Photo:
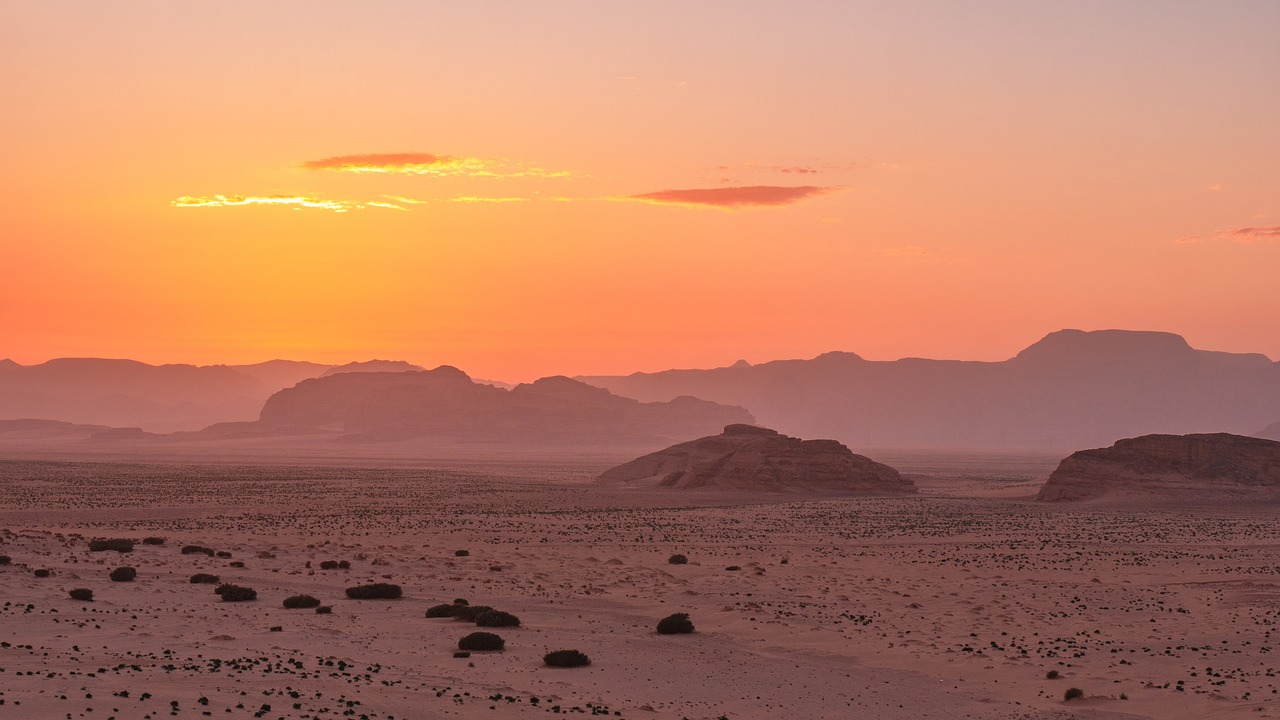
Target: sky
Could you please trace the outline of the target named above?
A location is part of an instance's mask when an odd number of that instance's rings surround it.
[[[0,355],[27,365],[58,357],[127,357],[147,362],[246,363],[282,358],[338,363],[377,357],[457,366],[474,376],[520,382],[551,374],[611,374],[809,357],[839,349],[882,361],[906,356],[1000,361],[1058,328],[1163,330],[1183,334],[1196,348],[1280,354],[1280,2],[1252,1],[694,2],[77,2],[0,0]]]

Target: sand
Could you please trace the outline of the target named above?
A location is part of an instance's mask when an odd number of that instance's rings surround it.
[[[600,463],[391,468],[0,462],[0,554],[12,557],[0,576],[0,718],[508,718],[564,714],[638,718],[1280,718],[1275,634],[1280,620],[1280,530],[1274,507],[1188,507],[1123,504],[1047,505],[1028,502],[1037,478],[967,460],[951,468],[936,458],[909,470],[922,486],[921,496],[896,498],[803,497],[610,490],[588,486]],[[461,620],[425,618],[426,608],[456,598],[512,612],[523,625],[492,630],[506,639],[505,651],[453,658],[459,638],[480,628]],[[222,603],[210,585],[188,582],[194,572],[258,590],[255,602]],[[397,583],[405,590],[400,600],[349,600],[343,589],[367,582]],[[132,553],[90,552],[91,538],[163,536],[164,545],[137,545]],[[590,666],[570,669],[543,667],[543,654],[566,647],[586,652]],[[656,621],[673,612],[689,612],[697,632],[671,636],[655,633]],[[282,608],[284,597],[307,593],[333,608],[331,614]],[[111,582],[107,575],[122,564],[138,568],[134,582]],[[187,544],[205,545],[230,557],[180,553]],[[94,590],[88,604],[67,596],[77,586]],[[324,560],[348,560],[350,570],[320,570]],[[1065,703],[1064,692],[1074,686],[1085,696]],[[688,556],[687,565],[667,564],[673,552]]]

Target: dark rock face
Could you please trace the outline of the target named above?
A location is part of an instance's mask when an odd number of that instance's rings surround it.
[[[1151,435],[1121,440],[1108,448],[1079,451],[1063,460],[1040,491],[1037,499],[1043,501],[1067,501],[1089,499],[1116,492],[1179,496],[1188,494],[1251,495],[1269,491],[1280,494],[1280,442],[1223,433],[1183,435]]]
[[[773,430],[742,424],[725,426],[724,433],[679,444],[608,470],[597,479],[599,483],[629,486],[686,489],[729,489],[773,492],[796,491],[840,491],[873,494],[902,494],[916,492],[913,482],[904,479],[892,468],[851,452],[846,446],[833,440],[804,440],[779,434]]]

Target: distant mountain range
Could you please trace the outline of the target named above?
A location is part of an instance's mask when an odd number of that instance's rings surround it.
[[[1280,365],[1263,355],[1194,350],[1180,336],[1161,332],[1064,330],[1050,334],[1009,360],[998,362],[947,361],[912,358],[886,362],[865,360],[852,353],[832,352],[810,360],[788,360],[707,370],[676,370],[620,376],[578,377],[583,381],[638,400],[659,401],[683,395],[749,408],[760,423],[803,438],[832,438],[856,447],[1070,450],[1106,446],[1121,438],[1156,433],[1227,432],[1250,435],[1280,420]]]
[[[339,366],[277,359],[257,364],[199,366],[183,364],[152,365],[130,360],[79,358],[64,358],[26,367],[9,360],[0,360],[0,419],[47,419],[79,424],[142,428],[152,432],[194,431],[219,422],[256,420],[268,397],[303,380],[336,373],[423,369],[407,363],[376,360]]]
[[[129,360],[61,359],[31,366],[0,360],[0,420],[48,420],[63,424],[11,423],[0,429],[8,438],[49,437],[152,442],[152,434],[180,432],[185,441],[197,442],[307,434],[359,443],[426,437],[521,442],[628,442],[639,447],[709,435],[732,423],[756,422],[802,438],[832,438],[855,448],[984,449],[1071,451],[1109,445],[1120,438],[1157,433],[1179,434],[1224,432],[1280,439],[1280,365],[1263,355],[1197,351],[1177,335],[1155,332],[1066,330],[1053,333],[1006,361],[994,362],[926,360],[869,361],[849,352],[831,352],[810,360],[786,360],[705,370],[679,370],[623,376],[555,377],[520,386],[473,379],[449,366],[429,371],[403,361],[375,360],[338,366],[282,360],[240,366],[149,365]]]

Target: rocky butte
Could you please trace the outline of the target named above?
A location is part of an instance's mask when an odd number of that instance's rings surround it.
[[[904,478],[893,468],[852,452],[845,445],[833,440],[803,440],[781,434],[773,430],[744,424],[732,424],[725,427],[723,433],[686,442],[641,457],[607,471],[597,478],[598,483],[624,486],[670,488],[687,490],[698,489],[739,490],[773,492],[803,491],[818,492],[850,492],[868,494],[904,494],[917,492],[914,483]]]
[[[1159,496],[1225,500],[1254,498],[1270,494],[1280,500],[1280,442],[1224,433],[1211,434],[1172,435],[1156,434],[1119,440],[1112,447],[1079,451],[1061,461],[1036,498],[1042,501],[1069,501],[1090,499],[1112,494]]]

